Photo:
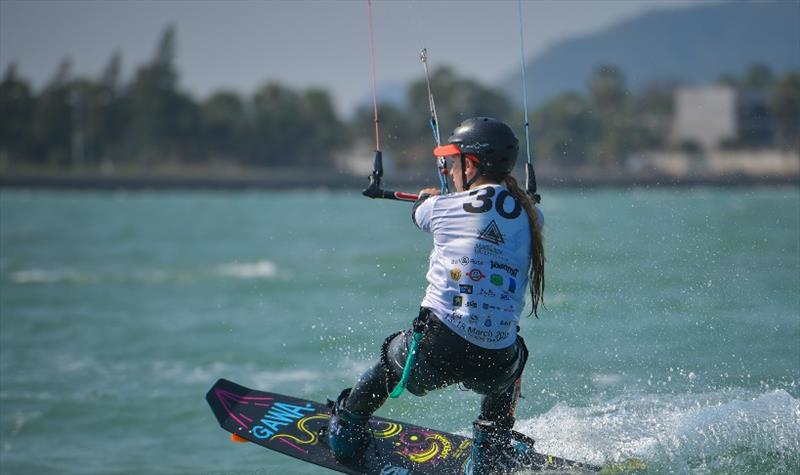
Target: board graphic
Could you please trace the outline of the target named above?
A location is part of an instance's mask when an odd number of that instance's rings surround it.
[[[379,475],[422,475],[437,474],[450,475],[465,474],[471,450],[471,439],[448,433],[377,417],[371,418],[370,423],[374,439],[360,465],[344,465],[336,461],[330,451],[325,434],[330,412],[328,405],[283,395],[250,389],[221,378],[207,393],[206,398],[221,427],[235,436],[298,459],[344,473]],[[567,470],[571,473],[622,473],[623,470],[595,466],[537,453],[537,468],[541,470]]]

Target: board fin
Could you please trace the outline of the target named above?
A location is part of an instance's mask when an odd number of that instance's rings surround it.
[[[236,434],[234,434],[232,433],[230,437],[230,438],[232,442],[241,443],[246,443],[250,441]]]

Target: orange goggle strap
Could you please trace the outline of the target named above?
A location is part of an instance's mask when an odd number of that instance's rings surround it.
[[[444,157],[456,155],[461,155],[461,151],[456,144],[445,144],[447,145],[438,146],[433,149],[433,155],[436,157]],[[480,164],[480,161],[477,156],[470,154],[464,154],[466,158],[470,160],[476,164]]]
[[[480,170],[480,160],[475,156],[471,154],[463,154],[457,145],[451,143],[444,145],[438,146],[433,149],[434,156],[439,157],[444,157],[456,155],[459,155],[461,162],[461,169],[462,181],[465,190],[468,190],[471,185],[475,182],[482,173]],[[478,167],[479,171],[471,180],[467,181],[466,174],[466,165],[465,161],[466,159],[470,160]]]

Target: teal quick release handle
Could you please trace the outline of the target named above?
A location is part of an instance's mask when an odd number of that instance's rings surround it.
[[[411,370],[414,365],[419,342],[422,337],[422,333],[418,332],[414,332],[411,343],[410,342],[409,350],[403,370],[401,379],[390,395],[391,398],[397,398],[402,394],[404,390],[411,372]]]

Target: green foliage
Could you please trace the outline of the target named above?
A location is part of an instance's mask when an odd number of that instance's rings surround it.
[[[253,125],[255,150],[251,158],[253,163],[262,165],[307,166],[331,160],[332,153],[344,143],[345,128],[336,116],[332,102],[327,92],[315,89],[299,93],[279,83],[269,82],[258,90],[252,100]]]
[[[175,35],[174,27],[170,26],[163,32],[152,61],[138,69],[128,92],[130,99],[130,124],[135,156],[148,165],[158,160],[172,160],[180,158],[191,158],[181,155],[189,147],[181,141],[182,137],[192,135],[199,114],[195,105],[186,95],[181,93],[177,87],[178,75],[173,62]]]
[[[445,66],[437,68],[432,72],[430,79],[431,92],[434,96],[439,128],[441,136],[441,142],[445,143],[451,131],[466,118],[477,116],[486,116],[508,121],[512,118],[515,111],[507,97],[500,92],[472,79],[460,75],[451,68]],[[424,76],[409,85],[407,92],[408,111],[394,110],[390,112],[396,117],[402,112],[405,116],[400,122],[399,133],[394,135],[403,140],[401,164],[425,166],[430,164],[432,159],[432,150],[435,145],[430,126],[430,109],[427,85]]]
[[[232,91],[219,91],[210,96],[201,106],[201,118],[203,126],[201,138],[204,149],[209,156],[215,159],[227,160],[246,155],[246,149],[244,145],[246,141],[248,132],[245,111],[245,104],[241,97]]]
[[[584,164],[591,161],[592,144],[596,142],[600,132],[600,125],[595,117],[591,113],[587,99],[575,93],[567,93],[560,96],[541,107],[533,116],[534,156],[547,160],[554,160],[566,165]]]
[[[176,28],[169,24],[158,40],[151,60],[139,66],[127,83],[121,78],[122,56],[115,52],[96,79],[72,77],[70,59],[65,59],[42,90],[35,93],[27,82],[17,76],[15,65],[9,66],[0,84],[0,164],[28,163],[41,166],[77,167],[105,167],[119,164],[131,169],[144,169],[164,163],[228,162],[263,167],[309,167],[323,164],[333,167],[335,155],[366,147],[372,148],[376,140],[372,105],[359,108],[348,122],[339,117],[328,92],[317,88],[299,90],[277,82],[267,82],[248,98],[233,91],[219,91],[198,102],[180,88],[176,64]],[[587,80],[589,94],[569,93],[560,95],[530,113],[535,160],[566,166],[594,165],[609,168],[621,167],[627,157],[641,150],[667,148],[676,83],[659,83],[632,94],[620,68],[603,64]],[[732,145],[741,146],[768,139],[783,147],[800,147],[800,72],[775,75],[766,65],[754,64],[740,76],[728,75],[720,80],[743,91],[768,97],[767,106],[754,113],[752,133]],[[380,104],[380,144],[388,163],[400,167],[433,168],[428,89],[423,75],[409,85],[404,104]],[[463,119],[473,116],[491,116],[512,124],[524,143],[523,112],[501,92],[443,66],[432,70],[430,84],[435,99],[442,143]],[[698,145],[684,144],[687,150]]]
[[[769,95],[769,111],[775,119],[778,136],[778,141],[781,146],[788,148],[800,149],[800,72],[788,72],[776,81]]]
[[[596,162],[607,168],[619,167],[628,150],[632,148],[631,140],[633,123],[632,119],[631,102],[623,73],[616,66],[603,65],[596,68],[589,82],[590,102],[592,113],[600,129],[600,133],[592,148],[592,154]]]
[[[433,167],[432,149],[435,145],[430,125],[431,116],[426,81],[424,76],[410,84],[407,90],[407,107],[391,104],[379,104],[379,113],[381,137],[381,148],[387,157],[400,167]],[[476,81],[459,75],[450,67],[438,67],[431,73],[431,90],[434,96],[442,142],[446,142],[451,131],[466,118],[479,115],[509,120],[514,111],[509,101],[503,94]],[[375,144],[373,107],[364,106],[357,110],[351,125],[351,136],[356,143]]]
[[[472,79],[460,76],[452,69],[448,67],[441,67],[434,70],[431,76],[431,89],[435,99],[435,103],[443,140],[447,138],[445,133],[451,131],[462,121],[467,118],[477,116],[486,116],[507,120],[514,111],[511,104],[505,95]],[[414,117],[425,118],[430,116],[427,86],[423,76],[408,87],[408,95],[409,111]],[[430,133],[425,121],[417,119],[419,132]]]
[[[31,140],[30,133],[35,104],[35,99],[28,84],[16,76],[16,65],[12,63],[8,68],[0,85],[0,117],[4,118],[0,123],[0,160],[21,161],[30,154]]]
[[[73,106],[77,106],[78,97],[71,92],[70,76],[71,62],[66,58],[59,66],[56,73],[36,100],[30,131],[32,143],[32,157],[34,162],[45,164],[52,164],[61,165],[70,163],[72,155],[71,151],[73,124],[75,115]]]
[[[415,122],[407,111],[393,104],[379,104],[380,136],[380,147],[385,153],[385,158],[400,166],[406,166],[421,162],[431,155],[432,142],[430,129],[421,130],[419,123]],[[351,134],[356,144],[368,144],[374,148],[375,140],[374,112],[372,107],[362,106],[356,112],[351,127]],[[427,128],[427,120],[422,120],[423,125]]]
[[[612,65],[601,65],[595,69],[589,81],[589,86],[590,96],[593,106],[603,113],[610,113],[621,112],[620,109],[624,108],[627,102],[627,89],[624,75],[620,69]]]
[[[770,67],[762,63],[753,63],[746,72],[740,83],[740,88],[745,89],[767,90],[772,87],[775,81],[774,75]]]
[[[120,75],[122,64],[121,54],[117,52],[113,54],[102,74],[100,80],[92,90],[93,94],[91,99],[87,101],[89,108],[86,113],[87,145],[95,148],[89,152],[88,161],[95,163],[111,163],[131,155],[127,148],[127,127],[130,122],[130,115],[131,111],[130,98],[125,92],[121,84]]]
[[[647,149],[662,149],[667,148],[673,112],[673,94],[678,85],[674,82],[652,83],[633,98],[631,109],[633,126],[632,141],[632,151]]]

